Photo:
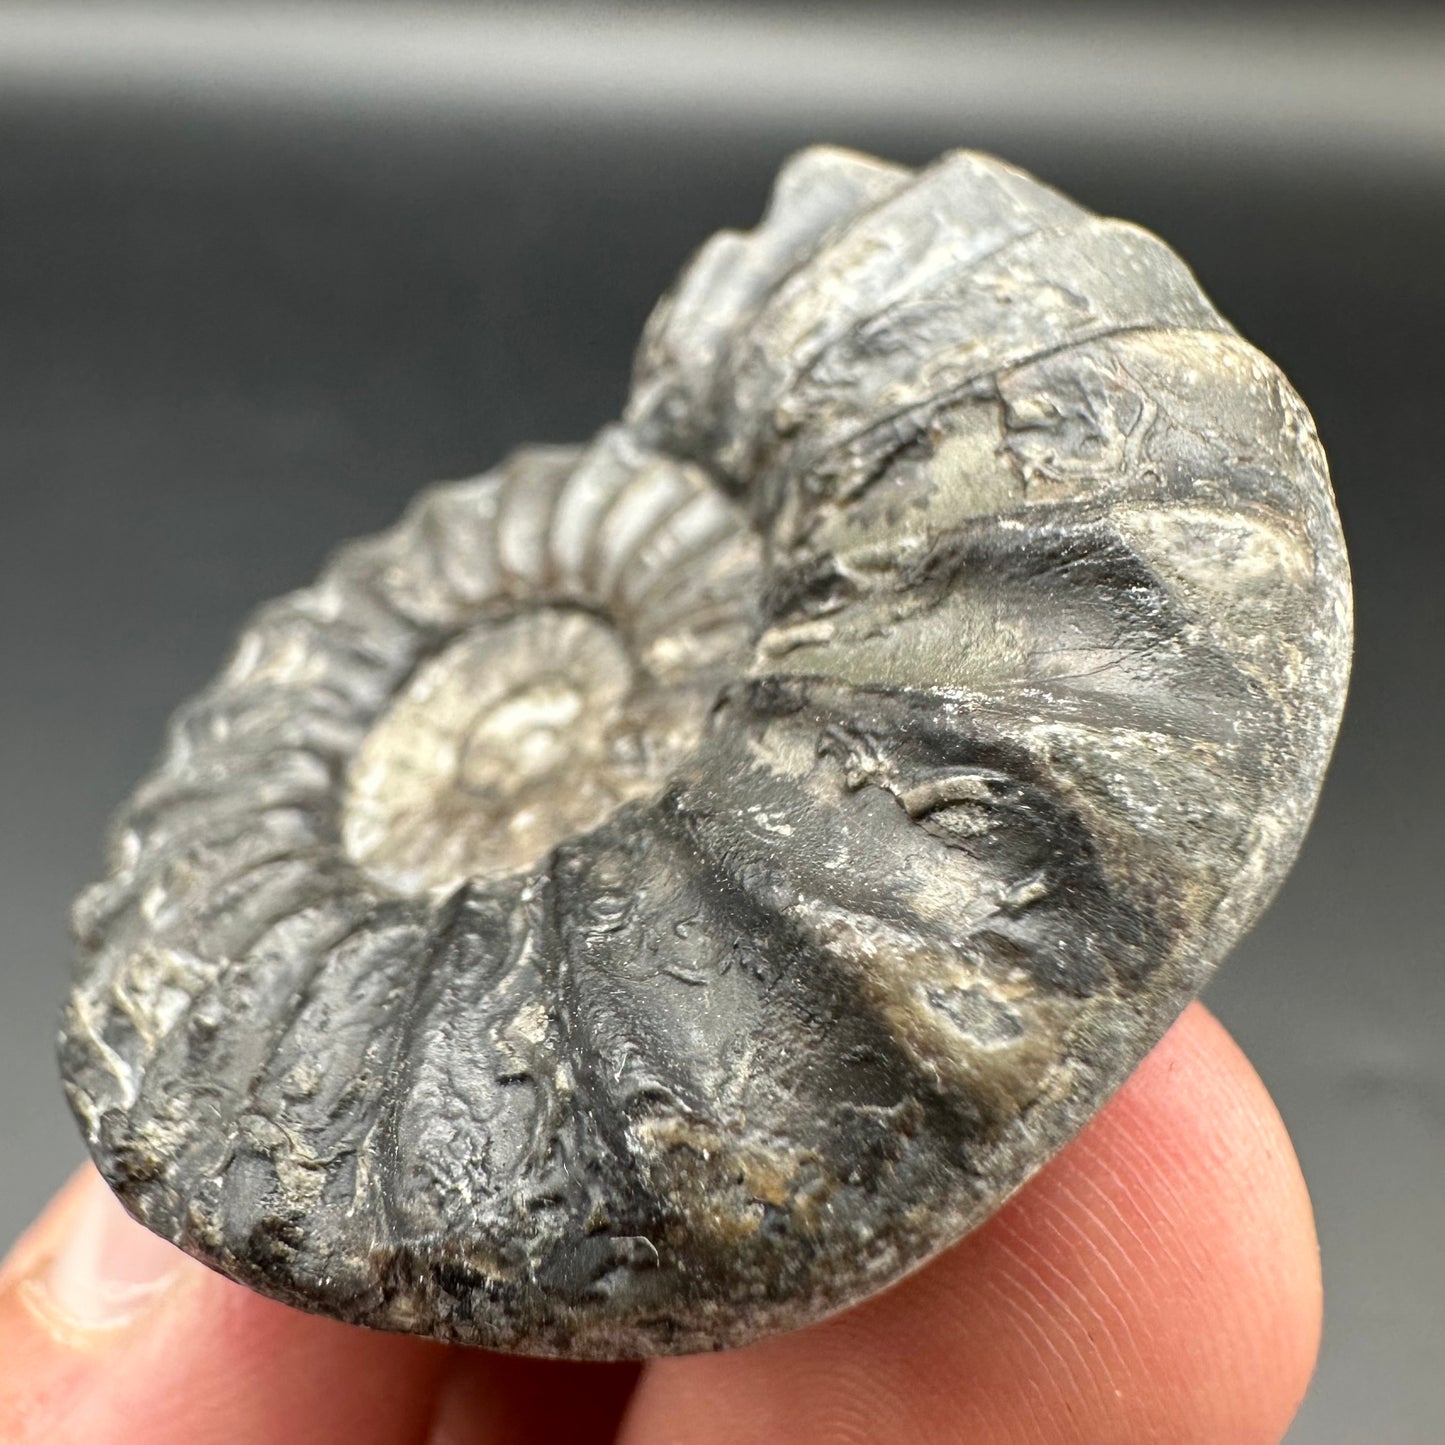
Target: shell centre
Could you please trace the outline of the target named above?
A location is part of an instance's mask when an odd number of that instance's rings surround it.
[[[453,887],[464,879],[527,869],[563,840],[597,825],[622,803],[652,793],[661,781],[648,733],[656,726],[655,688],[611,622],[576,607],[538,606],[503,621],[477,624],[420,665],[377,718],[353,759],[342,809],[342,844],[352,860],[393,891],[412,894]],[[667,739],[674,746],[681,740],[673,717]],[[697,728],[685,724],[686,742],[694,742]]]

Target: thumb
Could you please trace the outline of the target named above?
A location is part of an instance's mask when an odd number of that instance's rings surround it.
[[[213,1274],[131,1220],[89,1165],[57,1197],[0,1270],[0,1437],[9,1445],[50,1445],[249,1445],[296,1439],[314,1445],[389,1445],[425,1439],[446,1351],[422,1342],[366,1332],[290,1310]]]

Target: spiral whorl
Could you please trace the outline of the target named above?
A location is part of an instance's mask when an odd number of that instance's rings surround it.
[[[713,1348],[814,1319],[882,1287],[979,1222],[1090,1118],[1252,922],[1295,857],[1340,719],[1349,653],[1349,578],[1323,457],[1307,411],[1277,369],[1219,318],[1177,256],[1141,229],[1097,217],[999,161],[959,152],[916,174],[836,150],[812,150],[787,163],[759,228],[709,241],[647,324],[625,420],[581,449],[526,449],[482,479],[427,490],[392,531],[342,549],[314,586],[262,609],[219,678],[176,716],[164,758],[115,823],[107,877],[76,905],[83,964],[61,1042],[71,1099],[101,1170],[139,1219],[228,1274],[291,1303],[373,1325],[523,1351],[602,1357]]]

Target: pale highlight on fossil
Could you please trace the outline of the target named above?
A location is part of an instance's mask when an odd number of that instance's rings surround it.
[[[1177,255],[1139,227],[1098,217],[999,160],[957,152],[916,173],[847,152],[816,148],[787,163],[760,226],[709,240],[646,325],[625,417],[583,447],[526,448],[486,476],[425,491],[392,531],[342,547],[315,585],[262,608],[217,679],[175,716],[162,761],[115,821],[104,878],[76,904],[81,966],[60,1042],[69,1096],[99,1168],[136,1218],[226,1274],[281,1300],[353,1322],[524,1352],[605,1359],[718,1348],[814,1321],[885,1286],[973,1228],[1082,1127],[1143,1056],[1266,904],[1298,851],[1338,728],[1351,648],[1348,571],[1324,459],[1308,411],[1275,366],[1222,321]]]

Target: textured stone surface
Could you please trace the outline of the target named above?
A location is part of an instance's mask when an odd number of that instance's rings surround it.
[[[710,240],[648,323],[626,418],[583,448],[527,449],[484,478],[426,491],[393,531],[343,548],[315,586],[261,610],[218,679],[176,716],[163,759],[115,823],[107,876],[76,905],[82,964],[61,1039],[69,1094],[99,1167],[136,1217],[227,1274],[286,1301],[349,1320],[515,1350],[598,1357],[711,1349],[810,1321],[879,1289],[981,1221],[1093,1115],[1269,900],[1308,823],[1340,715],[1351,635],[1347,570],[1323,457],[1307,411],[1276,368],[1220,319],[1176,256],[1143,230],[1097,217],[994,159],[957,153],[918,173],[822,149],[790,161],[759,228]]]

